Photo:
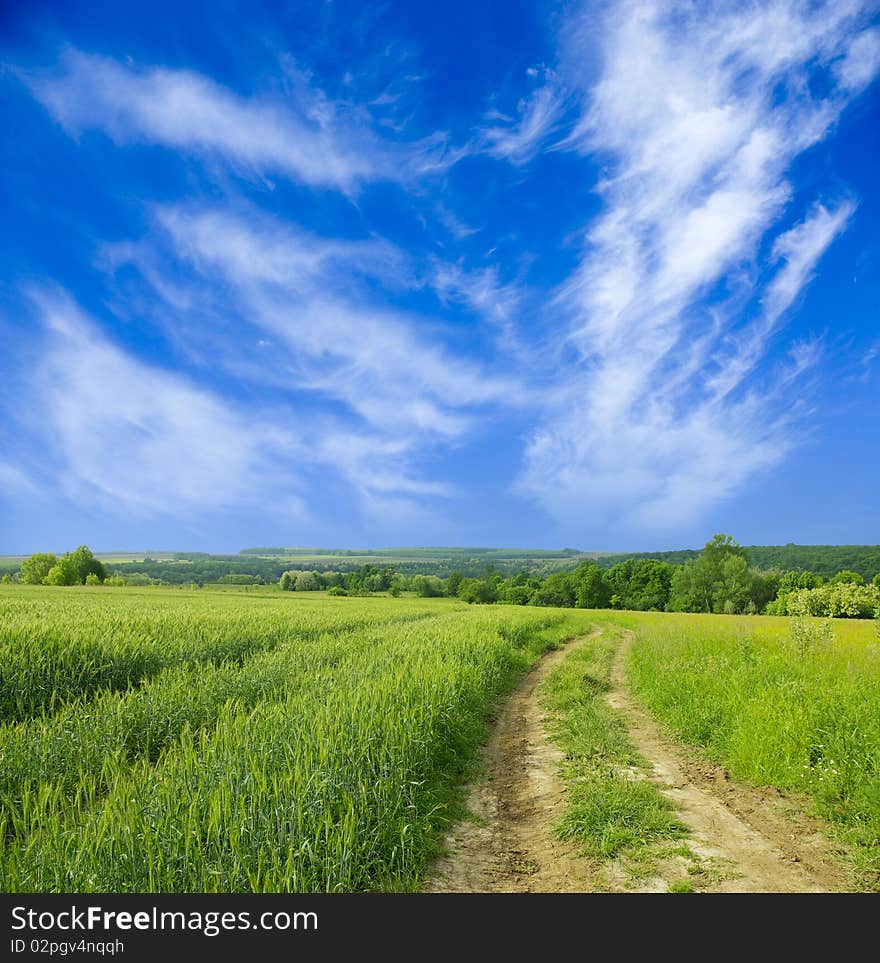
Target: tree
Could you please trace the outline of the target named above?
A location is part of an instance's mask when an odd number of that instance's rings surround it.
[[[58,558],[53,553],[36,553],[21,563],[21,582],[28,584],[42,584],[52,568],[58,564]]]
[[[96,575],[99,581],[103,581],[106,576],[106,570],[102,562],[96,559],[90,549],[85,545],[80,545],[70,556],[71,560],[77,573],[77,582],[84,584],[88,575],[92,574]]]
[[[577,601],[577,585],[573,572],[557,572],[547,577],[533,595],[532,604],[544,606],[563,607],[574,607]]]
[[[458,597],[469,603],[491,604],[497,601],[497,589],[493,582],[488,579],[463,578],[459,586]]]
[[[673,568],[668,563],[653,559],[631,559],[614,566],[607,572],[606,576],[612,595],[608,602],[612,607],[636,610],[665,610],[669,601]]]
[[[672,578],[669,608],[674,611],[731,612],[744,612],[749,600],[749,571],[745,550],[730,536],[719,533],[710,540],[696,559],[687,562],[676,571]]]
[[[458,595],[460,585],[464,577],[462,573],[456,570],[450,573],[445,582],[445,592],[447,596],[454,597]]]
[[[506,582],[500,587],[498,601],[506,604],[527,605],[531,603],[534,592],[534,588],[528,585],[516,584],[512,582]]]
[[[317,572],[311,571],[298,571],[293,575],[294,585],[295,591],[318,591],[321,587]]]
[[[850,570],[841,570],[830,579],[829,584],[835,585],[842,584],[851,584],[861,586],[865,586],[865,580],[860,574]]]
[[[429,598],[444,596],[444,587],[443,583],[437,576],[427,575],[417,575],[412,578],[411,584],[413,589],[418,597]]]
[[[610,603],[611,591],[605,575],[595,563],[588,563],[584,562],[573,572],[575,589],[575,603],[577,607],[595,609],[608,607]]]
[[[282,591],[291,591],[293,588],[293,582],[292,573],[288,571],[283,572],[279,582],[280,587]]]
[[[749,605],[746,611],[758,613],[764,612],[769,604],[779,595],[780,573],[775,571],[763,572],[750,570],[751,582],[749,593]]]
[[[880,590],[880,571],[874,576],[873,583],[874,587]]]
[[[70,553],[68,553],[53,566],[46,575],[45,582],[50,585],[65,586],[69,586],[79,584],[78,573]]]

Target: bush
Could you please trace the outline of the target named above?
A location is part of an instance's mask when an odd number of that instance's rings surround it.
[[[786,608],[787,614],[799,617],[804,616],[812,616],[838,618],[871,618],[880,613],[880,595],[876,588],[856,584],[852,582],[828,583],[816,589],[803,589],[792,592],[786,597]]]
[[[337,597],[342,596],[348,596],[348,591],[340,586],[332,586],[327,592],[327,596],[333,596]]]

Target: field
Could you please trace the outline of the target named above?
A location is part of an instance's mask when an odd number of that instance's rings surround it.
[[[546,649],[597,629],[545,684],[542,697],[558,716],[555,737],[564,750],[571,806],[556,831],[598,860],[632,856],[647,842],[686,849],[687,828],[655,790],[618,773],[651,766],[629,742],[627,721],[607,700],[619,662],[636,697],[680,739],[748,784],[777,786],[817,814],[849,852],[858,888],[880,889],[880,638],[871,622],[836,621],[832,641],[816,628],[798,641],[794,619],[466,605],[454,599],[338,598],[302,593],[0,586],[0,888],[4,891],[361,891],[418,889],[445,830],[463,815],[461,784],[471,776],[492,708]]]
[[[493,701],[544,648],[576,632],[584,620],[548,611],[472,608],[444,600],[303,598],[171,591],[13,588],[0,593],[3,728],[0,732],[0,830],[5,838],[0,873],[3,891],[319,891],[405,889],[414,887],[443,825],[455,814],[453,788],[464,776]]]
[[[685,742],[703,748],[710,758],[723,764],[733,777],[760,786],[771,786],[809,798],[812,807],[851,848],[860,884],[877,890],[880,884],[880,622],[836,620],[829,626],[834,637],[822,638],[816,621],[806,639],[798,639],[797,620],[768,617],[752,618],[639,614],[618,617],[636,631],[628,662],[628,676],[633,689],[651,711]]]

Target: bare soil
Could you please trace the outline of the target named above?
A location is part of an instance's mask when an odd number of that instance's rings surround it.
[[[565,788],[558,771],[563,755],[546,734],[545,717],[536,695],[537,686],[581,640],[576,640],[564,648],[545,654],[519,684],[497,714],[488,742],[482,750],[481,775],[470,791],[465,805],[474,817],[455,826],[444,841],[447,854],[434,862],[426,892],[581,892],[594,890],[591,863],[577,857],[573,847],[552,838],[552,828],[564,811],[566,800]]]
[[[628,718],[630,739],[639,753],[651,764],[653,779],[691,832],[690,849],[724,870],[722,879],[696,888],[721,892],[825,892],[846,889],[848,873],[818,821],[805,814],[803,801],[786,797],[773,787],[756,788],[733,781],[725,770],[708,762],[695,750],[690,750],[673,741],[627,690],[623,664],[633,636],[628,633],[615,658],[608,701]]]
[[[627,770],[628,778],[652,778],[690,830],[692,859],[677,857],[655,860],[647,877],[636,882],[622,860],[603,865],[579,855],[576,845],[555,840],[552,833],[566,807],[566,790],[558,771],[564,755],[550,739],[535,689],[581,639],[545,655],[522,680],[499,711],[481,755],[480,776],[472,786],[465,804],[472,816],[452,828],[444,843],[445,854],[433,862],[428,875],[427,892],[587,892],[601,890],[656,892],[668,890],[671,882],[690,871],[694,890],[721,892],[823,892],[847,889],[847,873],[818,822],[805,815],[802,801],[785,797],[776,790],[749,787],[733,782],[724,770],[701,759],[698,753],[674,743],[628,691],[624,674],[624,662],[632,637],[629,633],[618,652],[612,673],[608,703],[626,716],[633,745],[650,764],[650,771]]]

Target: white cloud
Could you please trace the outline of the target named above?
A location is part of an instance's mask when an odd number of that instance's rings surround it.
[[[429,274],[430,283],[442,300],[465,304],[477,314],[499,327],[506,328],[522,297],[517,285],[512,283],[505,284],[500,281],[498,265],[494,265],[480,269],[468,270],[460,263],[454,263],[435,259]]]
[[[569,339],[580,360],[562,400],[545,414],[545,424],[531,438],[519,487],[568,524],[592,510],[606,521],[636,528],[675,528],[734,492],[786,453],[797,408],[780,391],[817,356],[803,349],[789,368],[767,369],[766,356],[770,339],[814,272],[818,259],[853,214],[849,201],[817,207],[800,225],[781,234],[772,246],[770,271],[761,267],[763,238],[777,226],[794,195],[786,174],[794,158],[826,135],[855,91],[873,70],[873,40],[859,40],[863,6],[855,1],[810,5],[780,0],[758,7],[730,2],[697,8],[644,0],[607,7],[600,64],[591,57],[596,30],[594,9],[563,27],[562,81],[582,91],[583,112],[562,145],[605,163],[600,191],[605,210],[588,230],[582,261],[560,291],[554,308],[568,317]],[[812,71],[824,71],[827,94],[813,94],[809,80]]]
[[[880,69],[880,28],[874,28],[861,33],[853,39],[841,60],[835,65],[837,77],[842,86],[851,91],[857,92],[870,83]]]
[[[391,439],[370,430],[356,431],[329,416],[302,418],[293,407],[258,410],[224,397],[186,377],[140,361],[114,343],[65,294],[35,290],[32,295],[42,321],[44,348],[28,387],[30,445],[40,448],[43,469],[53,462],[53,491],[91,509],[143,517],[167,515],[193,519],[212,511],[245,508],[305,519],[309,516],[307,478],[316,469],[346,483],[365,512],[373,511],[377,501],[403,499],[411,511],[424,497],[449,497],[453,490],[441,482],[416,478],[411,469],[412,444],[407,438]],[[38,491],[38,486],[21,471],[0,463],[0,481],[22,496]]]
[[[517,105],[517,118],[511,118],[496,112],[490,112],[489,117],[503,122],[483,127],[479,133],[479,143],[474,149],[516,165],[524,165],[534,158],[543,143],[550,137],[560,120],[564,106],[564,97],[554,77],[549,75],[545,82]]]
[[[189,302],[201,309],[212,296],[221,300],[218,313],[238,320],[231,328],[238,333],[242,321],[257,327],[278,349],[273,353],[278,375],[290,390],[309,391],[340,400],[377,431],[387,434],[425,433],[450,438],[464,433],[478,408],[514,395],[511,379],[489,373],[485,368],[446,349],[437,327],[421,318],[374,304],[357,284],[359,273],[378,279],[387,287],[421,286],[424,282],[401,252],[382,240],[344,241],[316,237],[250,211],[245,213],[190,207],[160,209],[155,220],[164,230],[176,263],[187,262],[195,271]],[[205,320],[198,314],[195,320],[199,336],[205,329]],[[174,316],[175,326],[186,321],[185,311]],[[258,364],[261,377],[267,377],[266,362]],[[231,349],[237,362],[242,357],[237,344]]]
[[[0,490],[7,494],[14,493],[18,495],[30,496],[39,492],[39,487],[27,473],[17,466],[4,462],[0,462]]]
[[[178,150],[223,158],[243,172],[276,173],[315,187],[329,187],[353,194],[361,183],[380,180],[405,181],[430,172],[445,169],[457,159],[441,132],[424,141],[403,145],[376,137],[367,108],[330,100],[302,75],[292,74],[294,82],[284,98],[263,96],[244,97],[189,69],[129,67],[109,58],[67,49],[55,71],[23,74],[32,92],[72,135],[86,129],[101,128],[117,143],[154,143]]]
[[[248,501],[256,491],[265,491],[267,477],[289,492],[295,485],[295,475],[280,466],[277,457],[290,443],[273,425],[247,416],[217,396],[182,377],[140,362],[108,341],[68,298],[60,295],[35,294],[46,329],[46,347],[36,374],[35,397],[42,400],[38,423],[47,435],[47,445],[63,466],[57,481],[72,497],[86,491],[119,511],[158,514],[222,508]]]
[[[754,320],[728,339],[729,347],[723,355],[715,357],[721,370],[707,381],[707,387],[718,397],[724,396],[737,387],[761,360],[767,343],[779,326],[780,319],[793,304],[811,279],[820,259],[832,242],[846,227],[855,209],[853,202],[842,202],[832,211],[819,204],[804,221],[777,237],[772,247],[771,262],[783,264],[764,288],[760,312]],[[808,365],[800,364],[798,369],[803,370]]]

